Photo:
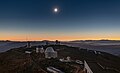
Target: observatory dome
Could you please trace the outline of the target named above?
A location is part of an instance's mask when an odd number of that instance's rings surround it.
[[[47,47],[45,51],[46,52],[55,52],[53,48],[51,47]]]

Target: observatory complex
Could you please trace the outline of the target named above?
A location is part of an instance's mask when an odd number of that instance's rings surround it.
[[[50,58],[48,59],[52,58],[56,58],[57,56],[57,51],[53,51],[55,50],[51,47],[47,47],[45,51],[43,47],[38,48],[40,47],[36,47],[36,53],[44,53],[45,54],[45,58]]]

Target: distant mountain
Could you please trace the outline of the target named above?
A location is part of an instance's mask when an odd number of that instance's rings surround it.
[[[91,45],[120,45],[120,41],[114,40],[77,40],[75,41],[71,41],[69,42],[79,43],[83,43]]]

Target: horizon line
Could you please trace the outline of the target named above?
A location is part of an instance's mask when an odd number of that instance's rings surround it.
[[[72,40],[60,40],[56,39],[56,40],[1,40],[0,41],[18,41],[22,42],[23,41],[23,42],[28,41],[54,41],[58,40],[59,41],[89,41],[87,40],[96,41],[104,40],[109,41],[120,41],[120,38],[119,40],[115,39],[84,39]]]

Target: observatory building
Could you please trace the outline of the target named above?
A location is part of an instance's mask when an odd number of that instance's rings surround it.
[[[57,56],[57,52],[55,51],[54,50],[52,47],[48,47],[47,49],[46,47],[45,54],[45,58],[56,58]]]
[[[36,53],[40,53],[38,52],[43,53],[44,53],[44,51],[43,47],[36,47]]]
[[[26,48],[31,48],[31,43],[32,42],[28,41],[26,46],[28,47]]]
[[[40,53],[44,53],[44,50],[42,46],[40,49]]]

